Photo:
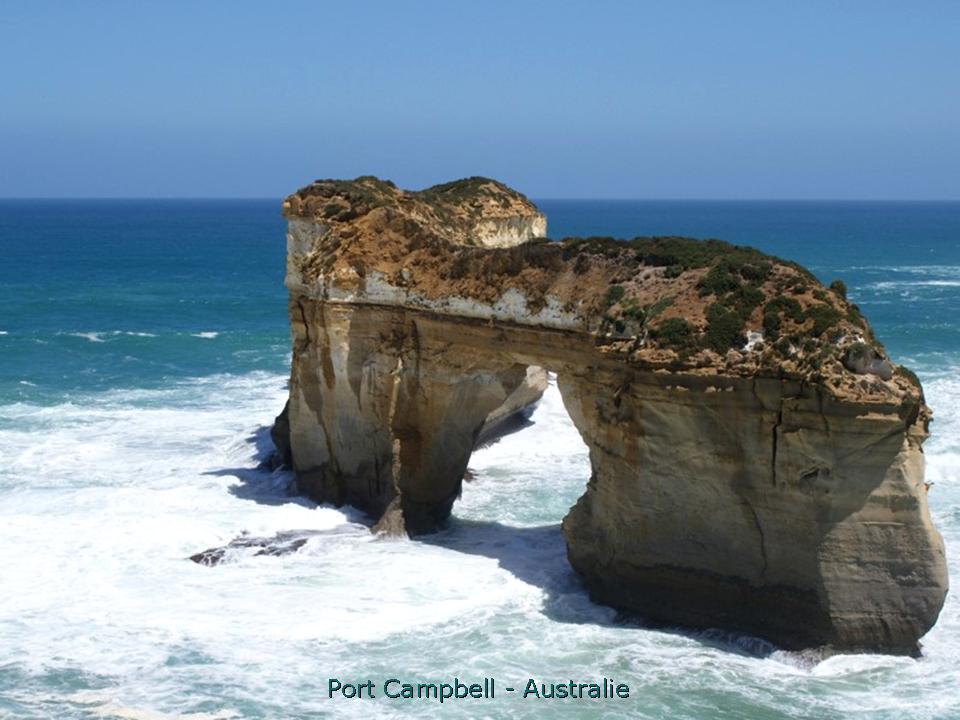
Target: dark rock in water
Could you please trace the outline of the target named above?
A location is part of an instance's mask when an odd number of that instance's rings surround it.
[[[276,418],[270,434],[276,449],[275,455],[271,459],[270,465],[274,470],[278,467],[293,467],[293,459],[290,438],[289,413],[289,400],[281,412]]]
[[[296,553],[312,538],[320,537],[333,542],[340,537],[351,537],[366,535],[368,529],[365,525],[354,522],[347,522],[328,529],[316,530],[309,529],[281,531],[270,537],[253,536],[245,532],[224,546],[207,549],[190,556],[189,559],[199,564],[213,566],[231,559],[231,555],[252,557],[265,556],[281,556]]]
[[[320,534],[320,531],[287,531],[278,533],[272,537],[257,537],[244,534],[222,547],[208,549],[192,555],[189,559],[201,565],[212,566],[222,563],[225,559],[229,551],[246,548],[260,548],[252,556],[280,556],[294,553],[306,544],[310,537]]]

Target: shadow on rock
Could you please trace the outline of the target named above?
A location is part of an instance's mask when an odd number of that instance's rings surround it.
[[[538,401],[504,418],[488,428],[484,428],[478,437],[474,451],[495,445],[500,439],[518,432],[535,424],[531,418]]]

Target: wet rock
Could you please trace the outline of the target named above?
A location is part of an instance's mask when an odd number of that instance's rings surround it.
[[[268,464],[274,469],[281,467],[293,467],[293,459],[290,441],[289,412],[289,400],[276,418],[271,430],[270,435],[275,447],[275,451]]]
[[[220,564],[226,560],[233,551],[251,550],[250,556],[281,556],[295,553],[307,543],[310,538],[321,533],[315,531],[283,531],[271,537],[257,537],[244,534],[224,546],[207,549],[190,556],[190,560],[202,565],[213,566]]]

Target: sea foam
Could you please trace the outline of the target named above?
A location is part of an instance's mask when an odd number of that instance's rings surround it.
[[[960,709],[953,687],[958,675],[960,618],[952,595],[939,625],[927,636],[925,661],[869,655],[837,657],[818,663],[735,636],[651,630],[619,621],[614,610],[592,603],[567,562],[559,521],[584,488],[590,472],[588,454],[552,383],[528,427],[475,453],[470,464],[475,479],[466,484],[449,530],[415,541],[377,539],[354,511],[314,505],[289,493],[290,474],[260,465],[270,451],[268,425],[285,400],[286,376],[260,372],[185,380],[161,390],[116,390],[48,407],[19,402],[0,408],[0,567],[4,567],[4,602],[0,604],[0,661],[23,716],[40,716],[51,703],[63,713],[153,718],[244,715],[297,716],[326,712],[324,679],[333,673],[366,678],[406,673],[426,680],[451,673],[505,680],[590,678],[609,670],[626,681],[646,712],[693,718],[708,704],[776,714],[785,706],[803,707],[807,716],[831,717],[854,713],[893,717],[919,696],[946,715]],[[933,512],[947,539],[952,572],[958,538],[960,383],[944,373],[924,378],[929,401],[938,411],[927,456]],[[205,568],[186,559],[199,550],[224,545],[245,532],[263,537],[290,530],[317,530],[299,552],[276,558],[241,551],[221,565]],[[407,717],[415,711],[378,702],[374,706],[337,705],[343,717]],[[502,711],[532,717],[530,707],[505,698]],[[449,717],[470,717],[472,709],[450,706]],[[21,689],[45,686],[44,697]]]

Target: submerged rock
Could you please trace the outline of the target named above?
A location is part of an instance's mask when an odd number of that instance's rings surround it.
[[[290,454],[299,487],[316,500],[357,506],[372,515],[377,531],[417,535],[443,526],[458,495],[469,457],[490,420],[528,381],[531,365],[556,373],[564,404],[590,450],[592,474],[585,492],[562,523],[569,557],[595,599],[660,623],[723,628],[759,635],[789,649],[819,648],[911,653],[938,616],[948,586],[942,540],[929,519],[921,448],[930,418],[916,377],[889,362],[857,307],[796,264],[722,242],[674,238],[543,240],[545,219],[527,198],[494,181],[476,178],[411,193],[370,177],[350,181],[319,181],[286,198],[287,269],[293,349],[288,418]],[[847,337],[869,348],[853,359]]]

